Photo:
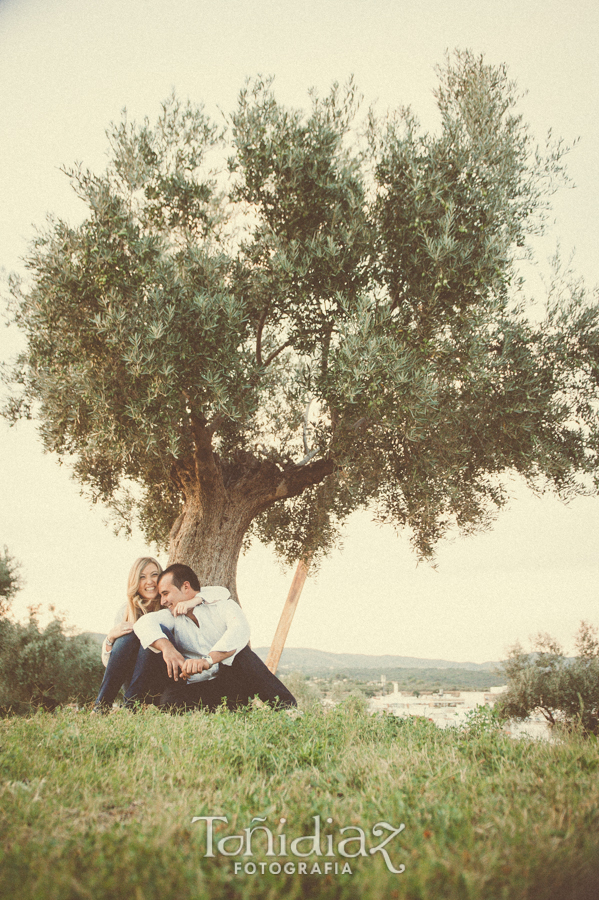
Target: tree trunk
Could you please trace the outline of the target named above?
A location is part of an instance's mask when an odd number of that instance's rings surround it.
[[[191,457],[178,460],[174,465],[174,477],[184,496],[184,509],[174,524],[170,534],[169,563],[185,563],[195,571],[201,584],[224,585],[239,603],[236,582],[237,564],[244,537],[254,518],[274,504],[299,494],[307,487],[321,482],[335,470],[332,460],[317,460],[304,465],[292,465],[283,469],[271,460],[259,459],[247,452],[238,452],[234,460],[223,462],[212,449],[212,432],[202,421],[194,420],[195,454]]]
[[[186,504],[185,508],[172,530],[169,551],[169,563],[182,562],[190,566],[197,574],[201,585],[222,585],[228,588],[233,598],[239,603],[236,583],[237,565],[242,546],[244,536],[256,514],[248,498],[228,497],[224,491],[218,503],[214,497],[210,503],[196,498]]]

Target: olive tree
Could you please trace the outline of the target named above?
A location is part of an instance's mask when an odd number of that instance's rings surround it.
[[[506,719],[524,720],[535,712],[539,712],[551,727],[561,725],[568,729],[577,727],[587,734],[599,734],[599,643],[597,629],[582,621],[576,639],[576,657],[570,658],[566,657],[560,645],[548,635],[539,635],[534,642],[531,652],[526,652],[518,643],[510,652],[508,659],[503,665],[508,681],[508,691],[501,697],[497,707],[500,717]]]
[[[136,515],[149,540],[169,547],[171,559],[195,567],[202,581],[225,584],[234,592],[238,555],[251,534],[271,543],[285,559],[327,552],[350,512],[367,505],[379,519],[408,529],[418,553],[428,557],[447,528],[482,528],[505,501],[505,473],[518,472],[536,489],[552,488],[564,496],[590,487],[597,460],[597,309],[576,289],[554,293],[542,321],[529,319],[518,292],[517,263],[530,235],[542,229],[544,211],[562,171],[562,147],[537,148],[517,111],[517,92],[504,70],[468,53],[456,53],[439,71],[437,133],[424,132],[409,109],[357,122],[359,99],[353,84],[311,98],[307,112],[279,104],[269,80],[248,82],[227,122],[219,127],[202,108],[170,98],[155,125],[122,121],[109,129],[110,162],[102,175],[78,167],[66,171],[89,213],[77,228],[53,218],[33,243],[27,260],[29,278],[11,280],[13,315],[27,337],[27,348],[11,373],[15,390],[5,414],[37,418],[44,446],[71,462],[75,476],[94,498],[110,504],[126,526]]]
[[[4,549],[0,556],[0,616],[4,616],[9,610],[11,601],[22,585],[22,579],[19,571],[20,567],[20,563],[9,553],[8,548],[4,545]]]

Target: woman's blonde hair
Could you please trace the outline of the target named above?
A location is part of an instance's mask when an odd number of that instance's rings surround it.
[[[153,600],[146,600],[139,595],[138,591],[141,574],[146,565],[151,564],[155,565],[159,574],[162,572],[162,567],[156,559],[149,557],[140,557],[134,563],[129,574],[127,586],[127,609],[125,621],[133,623],[142,615],[148,612],[152,612],[161,608],[159,596]]]

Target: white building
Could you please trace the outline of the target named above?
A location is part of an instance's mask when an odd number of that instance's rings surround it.
[[[465,724],[469,713],[479,706],[492,707],[503,692],[507,690],[507,686],[494,687],[487,691],[453,691],[421,692],[417,697],[411,692],[399,692],[398,683],[393,682],[393,693],[371,698],[368,709],[373,713],[385,711],[399,717],[412,716],[426,717],[440,727]],[[523,723],[506,723],[505,730],[513,736],[528,734],[534,737],[549,737],[549,728],[542,716],[535,716]]]

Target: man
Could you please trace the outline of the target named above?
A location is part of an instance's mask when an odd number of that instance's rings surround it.
[[[201,705],[213,710],[225,699],[231,709],[245,704],[256,695],[263,701],[286,707],[297,706],[295,698],[248,646],[250,632],[247,618],[225,587],[215,586],[201,588],[197,576],[189,566],[174,563],[161,573],[158,584],[163,610],[142,616],[135,624],[134,629],[142,646],[162,655],[171,682],[161,697],[161,705],[173,708],[195,708]]]

